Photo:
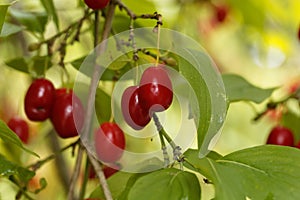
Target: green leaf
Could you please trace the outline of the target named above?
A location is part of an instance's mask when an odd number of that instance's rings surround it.
[[[8,177],[13,175],[23,182],[28,182],[35,174],[34,172],[22,167],[15,164],[5,159],[6,158],[2,155],[0,155],[0,177],[2,176]]]
[[[2,37],[6,37],[12,35],[21,31],[25,29],[24,28],[20,26],[15,25],[7,22],[6,21],[3,25],[2,30],[0,35],[0,39]]]
[[[216,160],[207,157],[200,159],[198,157],[198,152],[195,150],[190,150],[185,153],[186,159],[190,162],[186,166],[191,169],[199,172],[211,180],[214,184],[216,193],[215,199],[229,200],[236,199],[244,199],[247,197],[251,199],[287,199],[285,198],[298,200],[300,197],[300,182],[298,181],[300,177],[300,162],[296,162],[300,159],[300,152],[298,148],[270,145],[263,145],[242,150],[232,153]]]
[[[36,77],[43,76],[45,74],[46,70],[50,68],[52,65],[51,60],[49,56],[33,56],[29,62],[28,67],[31,74]]]
[[[241,100],[248,101],[252,101],[256,103],[260,103],[270,97],[273,92],[275,88],[265,89],[259,88],[253,85],[246,80],[242,77],[237,75],[231,74],[224,74],[222,77],[225,85],[226,91],[228,97],[230,102],[243,101]]]
[[[138,174],[133,174],[120,171],[121,172],[118,172],[112,176],[107,180],[109,187],[113,196],[113,199],[122,199],[118,197],[121,196],[123,192],[129,190],[128,185],[129,180],[133,181],[137,175]],[[101,186],[99,186],[91,193],[90,198],[105,198],[104,193]]]
[[[29,73],[28,69],[28,65],[24,57],[20,57],[22,58],[15,58],[11,60],[5,62],[6,65],[14,69],[22,72]]]
[[[119,62],[120,66],[118,68],[114,65],[108,66],[112,68],[111,69],[102,67],[102,75],[100,79],[104,81],[109,81],[117,79],[127,72],[127,71],[131,69],[131,66],[128,64],[124,63],[124,59],[123,61],[120,60],[115,62]],[[71,64],[73,67],[89,77],[91,77],[93,73],[94,65],[94,59],[92,54],[88,56],[84,56],[75,60],[71,62]],[[84,65],[83,67],[81,66]]]
[[[294,113],[290,111],[286,112],[284,112],[281,119],[281,124],[286,127],[290,129],[293,133],[295,138],[295,141],[299,141],[300,139],[300,116],[299,116]]]
[[[195,120],[199,118],[197,131],[198,133],[198,147],[200,147],[203,142],[209,126],[210,125],[211,111],[211,104],[209,92],[206,84],[199,71],[195,68],[187,61],[183,59],[179,59],[178,62],[179,68],[182,74],[189,82],[194,90],[195,93],[197,97],[196,101],[192,101],[193,99],[190,100],[190,104],[191,108],[190,109]],[[194,122],[197,123],[197,121]]]
[[[11,144],[15,145],[20,148],[29,153],[35,156],[40,157],[37,154],[24,147],[23,144],[17,135],[8,127],[4,121],[0,120],[0,137],[3,141],[8,143]]]
[[[0,4],[0,33],[2,32],[2,28],[5,20],[5,15],[6,17],[7,10],[10,5],[8,4]]]
[[[224,122],[227,111],[227,104],[226,100],[225,91],[222,80],[211,60],[206,53],[198,50],[190,49],[181,49],[178,54],[181,56],[177,61],[179,68],[179,70],[182,74],[187,80],[191,86],[197,98],[196,100],[190,99],[191,110],[197,126],[198,140],[198,148],[200,149],[199,156],[204,156],[208,151],[209,144],[211,143],[213,138],[218,134]]]
[[[55,7],[53,1],[54,0],[41,0],[41,2],[48,14],[48,15],[52,17],[55,24],[57,28],[58,29],[59,29],[59,25],[58,18]]]
[[[11,60],[5,62],[6,65],[16,70],[26,73],[30,73],[32,76],[37,77],[42,76],[45,74],[46,70],[50,68],[52,65],[50,57],[46,56],[36,56],[32,57],[28,62],[24,57],[19,58],[15,58]]]
[[[195,174],[173,168],[166,169],[155,171],[139,178],[132,187],[128,195],[128,200],[134,200],[138,199],[149,200],[155,200],[159,199],[163,200],[176,199],[180,199],[199,200],[201,196],[200,184]]]
[[[42,12],[36,13],[30,12],[26,12],[14,9],[10,9],[10,11],[11,15],[15,18],[30,31],[42,33],[44,32],[48,17],[46,13]]]
[[[111,97],[105,92],[102,89],[98,88],[96,92],[95,103],[95,107],[96,113],[99,123],[102,123],[109,120],[111,116]]]

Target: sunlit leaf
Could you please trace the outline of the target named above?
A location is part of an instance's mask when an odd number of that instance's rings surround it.
[[[1,32],[5,19],[5,15],[6,17],[7,10],[9,6],[10,5],[6,4],[1,5],[0,3],[0,34],[2,31]]]
[[[3,25],[1,35],[0,33],[0,37],[6,37],[12,35],[21,31],[25,29],[24,28],[20,26],[15,25],[7,22],[6,21]]]
[[[53,0],[41,0],[41,2],[48,14],[48,15],[52,17],[55,24],[58,29],[59,29],[59,25],[58,18],[56,11],[56,9],[54,5]]]
[[[14,9],[10,9],[10,14],[30,31],[42,33],[44,32],[48,17],[46,13],[41,12],[37,13],[30,12],[26,12]]]
[[[255,86],[248,82],[247,80],[240,76],[232,74],[225,74],[222,76],[226,91],[226,92],[230,102],[243,101],[241,100],[248,101],[252,101],[256,103],[260,103],[270,97],[273,92],[275,88],[263,89]]]
[[[215,199],[227,200],[238,199],[244,199],[247,197],[250,199],[270,199],[271,196],[274,199],[300,199],[300,185],[299,181],[300,175],[300,162],[296,162],[300,159],[300,150],[296,148],[290,147],[270,145],[263,145],[234,152],[230,154],[215,160],[207,157],[206,158],[198,159],[198,150],[188,150],[185,154],[187,161],[186,166],[191,169],[199,172],[210,180],[214,184],[216,193]]]

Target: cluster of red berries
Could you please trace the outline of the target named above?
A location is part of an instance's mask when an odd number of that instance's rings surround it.
[[[98,10],[102,9],[106,7],[110,1],[111,0],[84,0],[85,4],[90,8],[94,10]]]
[[[145,127],[150,121],[152,117],[154,112],[160,112],[168,109],[172,102],[173,98],[172,84],[169,76],[164,66],[162,65],[148,67],[143,73],[140,82],[138,86],[131,86],[127,88],[124,92],[122,96],[121,103],[122,113],[125,120],[134,130],[139,130]]]
[[[84,117],[84,109],[80,99],[75,95],[71,89],[62,88],[58,89],[55,89],[51,81],[43,78],[35,80],[30,86],[26,94],[25,99],[25,112],[28,118],[32,121],[44,121],[49,118],[52,122],[53,126],[60,137],[64,138],[68,138],[72,137],[77,136],[83,125]]]
[[[300,148],[300,140],[295,146],[295,141],[293,133],[289,128],[282,126],[275,126],[271,131],[268,136],[267,141],[266,143],[269,144],[280,145],[284,146],[288,146]]]
[[[58,89],[55,89],[52,82],[44,78],[40,78],[33,81],[26,93],[24,103],[25,112],[28,119],[32,121],[39,122],[44,121],[49,118],[52,122],[53,126],[60,137],[64,138],[68,138],[73,137],[78,135],[78,131],[82,128],[84,119],[84,109],[80,99],[75,95],[71,89],[62,88]],[[27,122],[25,120],[18,117],[13,117],[8,123],[9,128],[13,130],[20,138],[24,143],[27,143],[29,135]]]

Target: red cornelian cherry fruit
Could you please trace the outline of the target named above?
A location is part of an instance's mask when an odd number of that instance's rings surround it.
[[[110,122],[103,122],[100,127],[96,130],[94,139],[96,153],[98,157],[101,161],[109,163],[113,163],[117,161],[122,157],[124,149],[125,149],[125,137],[124,133],[119,127],[116,123]]]
[[[143,73],[140,82],[138,92],[138,99],[143,109],[149,112],[151,117],[152,117],[153,112],[160,112],[168,109],[172,102],[173,98],[172,83],[168,74],[164,66],[160,65],[158,66],[152,66],[147,68]]]
[[[16,134],[20,139],[23,143],[27,144],[29,139],[29,127],[26,121],[23,119],[19,117],[12,117],[8,122],[7,124],[10,129],[16,133]]]
[[[114,174],[120,170],[120,167],[117,165],[115,165],[112,167],[105,165],[104,165],[102,169],[105,177],[107,179],[109,178]],[[89,173],[88,175],[89,179],[92,179],[96,178],[96,173],[93,167],[91,165],[89,168]]]
[[[111,0],[84,0],[85,4],[90,8],[94,10],[98,10],[102,9],[106,7],[110,1]]]
[[[284,146],[294,146],[294,138],[293,134],[291,130],[285,127],[281,126],[275,126],[271,131],[267,139],[267,144],[281,145]]]
[[[60,137],[64,138],[68,138],[78,136],[78,132],[82,130],[84,119],[84,109],[81,100],[74,94],[72,90],[69,90],[65,88],[60,88],[62,89],[57,89],[55,92],[55,98],[50,119],[56,131]]]
[[[24,104],[25,112],[28,118],[29,119],[33,121],[42,121],[46,120],[50,116],[54,98],[55,89],[52,83],[48,80],[44,78],[40,78],[33,81],[26,93],[25,98]]]
[[[139,87],[137,86],[129,86],[124,92],[122,96],[121,103],[121,107],[123,116],[128,125],[132,127],[133,129],[138,130],[139,130],[143,128],[149,123],[151,119],[149,115],[149,111],[143,108],[138,97],[138,93]]]

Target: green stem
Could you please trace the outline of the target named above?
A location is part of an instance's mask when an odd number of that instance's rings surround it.
[[[171,146],[173,150],[173,159],[178,162],[181,163],[183,159],[183,156],[181,152],[181,148],[175,144],[175,143],[172,139],[167,133],[162,126],[159,120],[157,115],[154,112],[153,117],[153,119],[158,130],[159,134],[163,136]]]
[[[77,145],[79,141],[79,139],[74,142],[64,147],[58,151],[51,155],[47,157],[42,160],[40,160],[35,163],[28,166],[27,168],[32,168],[33,171],[37,171],[40,168],[45,164],[53,159],[55,159],[57,155],[58,155],[68,149],[72,147],[74,148]]]
[[[80,200],[84,199],[84,196],[86,191],[87,181],[88,183],[89,170],[90,164],[88,158],[86,158],[86,162],[85,166],[84,177],[81,189],[79,198]]]
[[[163,135],[159,132],[159,135],[161,144],[161,148],[163,152],[163,154],[165,166],[166,167],[168,166],[170,162],[169,157],[167,152],[167,148],[165,143]]]

